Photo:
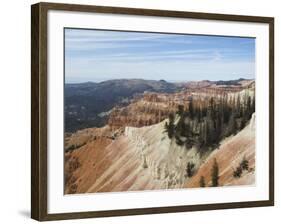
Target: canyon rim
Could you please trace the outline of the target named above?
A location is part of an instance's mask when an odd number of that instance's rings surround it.
[[[251,38],[174,34],[74,29],[68,28],[65,31],[65,71],[64,104],[64,176],[65,194],[178,189],[252,185],[255,184],[255,71],[255,39]]]

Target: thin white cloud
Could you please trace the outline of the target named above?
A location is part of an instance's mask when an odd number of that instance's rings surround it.
[[[209,44],[208,37],[200,38],[196,39],[196,36],[170,35],[164,35],[145,33],[112,32],[106,31],[101,31],[95,32],[91,31],[71,30],[66,30],[65,48],[66,52],[66,57],[65,72],[67,82],[84,81],[102,80],[114,78],[140,78],[147,79],[188,80],[211,79],[215,80],[220,79],[230,79],[244,77],[253,77],[254,73],[254,63],[253,50],[246,49],[240,42],[234,42],[230,44],[221,45],[220,40],[216,40]],[[253,44],[250,40],[245,42]]]
[[[97,61],[118,62],[122,62],[131,61],[129,62],[137,61],[164,60],[162,59],[193,60],[208,60],[212,59],[212,61],[217,61],[225,59],[223,55],[226,53],[236,54],[233,49],[226,49],[222,50],[222,52],[217,49],[192,49],[188,50],[175,50],[159,51],[140,53],[136,52],[128,53],[115,53],[108,55],[107,54],[98,56],[95,54],[91,55],[87,55],[84,57],[79,56],[80,60],[85,60],[91,62]],[[71,56],[66,58],[70,59],[74,57]],[[238,50],[238,55],[241,54]]]
[[[100,31],[96,32],[92,30],[83,30],[83,32],[80,30],[66,30],[65,40],[65,44],[68,50],[77,51],[91,51],[101,49],[137,47],[144,47],[162,44],[167,43],[180,44],[191,44],[194,42],[186,38],[182,40],[180,39],[173,39],[174,35],[169,35],[169,38],[167,38],[167,35],[162,35],[150,33],[121,32],[104,31]],[[145,46],[143,45],[145,42]]]

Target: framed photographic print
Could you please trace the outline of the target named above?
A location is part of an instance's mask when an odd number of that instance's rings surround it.
[[[32,75],[32,218],[42,221],[47,220],[116,216],[264,206],[272,206],[274,202],[274,19],[270,17],[245,16],[173,11],[48,3],[32,4]]]

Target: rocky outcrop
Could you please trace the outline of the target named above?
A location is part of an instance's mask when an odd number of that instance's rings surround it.
[[[114,128],[124,128],[125,126],[138,127],[149,126],[158,123],[162,121],[168,117],[169,113],[174,112],[177,108],[177,103],[171,99],[166,99],[166,94],[159,94],[147,93],[140,99],[136,100],[127,106],[120,108],[117,107],[113,109],[109,117],[108,121],[108,125]]]
[[[216,98],[222,97],[227,94],[229,98],[237,98],[239,94],[242,102],[245,96],[254,96],[255,86],[253,80],[243,80],[238,83],[238,86],[226,86],[213,84],[207,81],[200,84],[199,82],[189,83],[182,91],[174,93],[157,93],[147,92],[135,98],[128,106],[122,107],[116,107],[111,110],[107,123],[111,128],[116,129],[120,128],[124,129],[125,126],[140,127],[156,124],[167,118],[170,113],[175,113],[177,110],[179,105],[183,105],[185,109],[188,108],[190,100],[193,99],[195,104],[206,103],[211,97]]]

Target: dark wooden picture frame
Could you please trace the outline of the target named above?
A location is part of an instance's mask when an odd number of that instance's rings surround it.
[[[31,177],[31,218],[41,221],[50,220],[85,218],[132,215],[194,211],[249,207],[270,206],[274,206],[274,18],[268,17],[245,16],[187,12],[179,11],[168,11],[144,9],[110,7],[81,5],[46,3],[39,3],[31,6],[31,26],[32,30],[31,35],[32,42],[31,49],[31,57],[32,61],[31,68],[31,113],[32,120],[31,127],[32,138],[31,155]],[[49,10],[62,10],[66,11],[91,12],[151,16],[178,18],[190,18],[210,20],[217,20],[245,22],[262,23],[269,25],[269,91],[269,103],[270,101],[269,114],[270,118],[269,123],[269,191],[269,200],[256,201],[194,205],[132,209],[121,210],[93,211],[72,213],[48,214],[47,205],[47,156],[48,152],[47,147],[47,106],[47,47],[47,14]]]

